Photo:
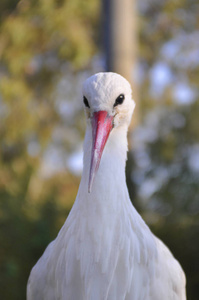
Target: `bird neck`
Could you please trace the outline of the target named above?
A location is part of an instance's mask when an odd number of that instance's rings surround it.
[[[82,201],[84,206],[88,203],[88,206],[95,205],[99,205],[104,206],[108,208],[117,209],[124,197],[128,197],[128,191],[126,185],[125,167],[126,163],[127,153],[127,128],[123,126],[124,127],[118,128],[114,128],[110,134],[110,135],[102,155],[101,162],[94,181],[91,193],[88,193],[88,186],[90,163],[91,158],[92,138],[92,134],[90,126],[87,129],[84,144],[84,163],[83,172],[78,194],[79,201]]]
[[[117,255],[121,249],[129,250],[129,246],[128,242],[130,241],[131,253],[134,253],[134,260],[130,260],[132,265],[134,261],[140,261],[141,257],[146,263],[148,260],[148,254],[155,243],[149,239],[145,241],[143,238],[146,235],[152,237],[148,228],[133,206],[130,200],[126,184],[125,169],[127,149],[127,130],[122,129],[113,129],[106,144],[101,160],[99,168],[94,181],[91,193],[88,192],[89,169],[90,165],[92,141],[91,131],[87,130],[84,146],[84,165],[82,177],[77,197],[69,216],[65,224],[67,229],[69,224],[73,224],[79,241],[83,241],[78,250],[81,257],[81,251],[84,253],[90,252],[82,250],[83,244],[95,256],[96,262],[100,262],[102,266],[107,262],[117,261]],[[129,264],[129,256],[125,256],[126,266]],[[107,272],[111,267],[107,264]],[[112,259],[106,261],[107,257]],[[92,255],[87,259],[92,259]],[[133,265],[129,267],[132,269]]]

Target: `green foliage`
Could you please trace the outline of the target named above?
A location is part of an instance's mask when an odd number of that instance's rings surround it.
[[[44,176],[42,172],[44,158],[48,149],[54,142],[54,131],[69,131],[65,138],[64,145],[65,157],[71,149],[68,139],[72,142],[71,133],[68,129],[74,127],[75,119],[71,123],[61,117],[58,108],[59,102],[57,88],[62,78],[68,73],[72,74],[85,67],[96,50],[96,41],[95,34],[98,23],[99,2],[91,0],[87,1],[27,0],[18,1],[14,0],[0,2],[0,72],[1,76],[0,85],[0,212],[0,293],[2,299],[25,299],[27,280],[31,269],[41,255],[48,243],[55,238],[67,215],[76,196],[79,180],[66,169],[49,177]],[[60,141],[56,139],[56,142],[60,148]],[[72,101],[73,98],[65,100]]]
[[[1,0],[0,5],[0,179],[0,292],[2,299],[25,299],[25,291],[29,272],[42,253],[49,242],[55,238],[67,215],[76,196],[79,180],[66,169],[47,177],[43,167],[47,152],[54,146],[65,159],[75,148],[84,130],[81,106],[74,101],[80,97],[77,90],[84,70],[90,63],[92,57],[96,53],[99,41],[99,0]],[[134,204],[158,236],[162,238],[182,264],[187,276],[188,299],[198,300],[199,272],[198,258],[199,248],[198,236],[199,230],[199,178],[197,168],[193,169],[194,155],[198,151],[199,137],[199,98],[189,105],[177,105],[173,99],[173,91],[180,77],[194,90],[198,91],[199,73],[197,64],[184,65],[184,58],[194,46],[187,42],[175,55],[172,62],[160,52],[164,44],[179,35],[189,37],[193,30],[198,30],[198,5],[196,1],[140,1],[139,36],[140,47],[139,58],[144,71],[140,94],[142,126],[138,130],[138,137],[143,131],[152,130],[153,138],[142,141],[140,149],[135,139],[134,152],[129,154],[127,169],[127,177],[131,198]],[[163,61],[168,64],[174,75],[171,84],[158,96],[151,92],[151,69],[157,61]],[[155,188],[147,197],[143,192],[146,183],[152,186],[155,182]],[[62,110],[63,102],[68,105]]]
[[[140,2],[140,45],[139,54],[140,64],[143,74],[140,91],[140,95],[142,124],[135,130],[133,146],[133,152],[129,154],[131,162],[127,169],[127,177],[131,198],[137,208],[151,228],[169,247],[181,264],[187,277],[187,299],[197,300],[199,293],[199,266],[198,262],[199,244],[198,235],[199,227],[199,108],[198,86],[199,74],[198,62],[194,58],[193,53],[198,51],[198,45],[194,37],[198,31],[198,6],[197,1],[184,1],[160,1]],[[153,90],[152,73],[158,63],[162,68],[166,66],[171,78],[169,84],[162,88],[158,85]],[[181,94],[187,102],[176,102],[176,86],[179,92],[179,85],[182,89]],[[183,89],[183,84],[194,92],[194,97],[188,101],[189,97]],[[156,77],[157,82],[163,75],[157,72]]]
[[[0,251],[1,255],[0,263],[1,267],[1,279],[0,284],[1,294],[4,299],[25,299],[25,290],[30,270],[36,262],[47,245],[51,241],[55,238],[65,217],[69,211],[69,210],[58,202],[59,196],[57,192],[53,192],[50,188],[44,200],[44,202],[36,204],[34,203],[30,206],[30,199],[23,194],[14,197],[5,192],[1,192],[1,229],[0,242],[3,246]],[[76,188],[72,194],[74,199]],[[58,182],[57,187],[61,188]],[[65,200],[72,200],[65,197]],[[12,289],[8,288],[11,284]]]
[[[134,165],[133,172],[140,174],[142,179],[138,181],[134,181],[135,190],[137,190],[137,196],[135,200],[138,208],[141,212],[147,223],[151,225],[152,231],[163,240],[180,262],[185,272],[187,279],[187,293],[188,299],[193,299],[197,300],[198,296],[199,270],[198,258],[199,246],[198,240],[199,224],[199,172],[198,168],[199,138],[197,129],[199,125],[198,112],[198,100],[187,108],[165,108],[161,111],[160,118],[156,125],[157,136],[155,141],[147,141],[144,145],[149,161],[148,165],[140,168],[136,162],[137,152],[134,153]],[[143,186],[149,185],[149,183],[153,186],[155,183],[155,190],[147,197],[140,191]],[[160,111],[155,110],[152,114],[156,113],[156,118]]]

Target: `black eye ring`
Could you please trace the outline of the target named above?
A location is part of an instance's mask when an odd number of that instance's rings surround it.
[[[83,97],[83,101],[86,107],[90,108],[89,102],[88,101],[86,97],[84,95]]]
[[[124,94],[120,94],[116,99],[114,105],[114,107],[118,105],[121,105],[123,102],[125,98]]]

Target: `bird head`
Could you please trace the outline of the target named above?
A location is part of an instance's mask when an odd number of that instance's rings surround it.
[[[122,127],[128,128],[135,105],[135,103],[132,99],[132,91],[129,82],[119,74],[108,72],[103,73],[98,73],[90,77],[84,82],[83,89],[83,100],[87,119],[92,128],[92,145],[90,169],[88,191],[91,192],[92,185],[99,166],[102,154],[107,141],[112,130],[116,130]]]

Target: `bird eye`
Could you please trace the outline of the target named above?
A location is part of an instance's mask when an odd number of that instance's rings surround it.
[[[114,107],[118,105],[121,105],[123,102],[125,98],[124,94],[120,94],[116,99],[114,105]]]
[[[86,107],[90,108],[89,102],[88,101],[86,97],[84,95],[83,100],[83,101]]]

